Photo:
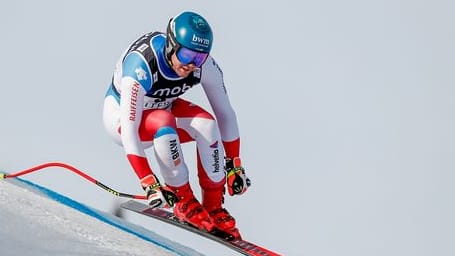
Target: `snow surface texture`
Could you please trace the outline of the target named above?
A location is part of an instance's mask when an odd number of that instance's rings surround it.
[[[141,227],[128,223],[114,216],[94,210],[56,193],[29,182],[18,180],[11,182],[0,181],[0,255],[4,256],[15,255],[27,256],[70,255],[107,255],[111,256],[126,255],[130,256],[171,255],[203,255],[195,251],[173,242]]]

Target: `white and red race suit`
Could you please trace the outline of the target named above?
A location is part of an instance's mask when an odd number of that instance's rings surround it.
[[[108,133],[118,144],[122,146],[132,167],[141,181],[153,173],[146,156],[145,149],[153,146],[159,167],[166,184],[176,187],[186,184],[189,180],[188,168],[185,163],[180,143],[195,141],[197,146],[198,178],[202,188],[218,187],[225,182],[224,163],[224,157],[233,158],[239,156],[240,141],[238,125],[236,115],[228,97],[224,84],[222,71],[213,58],[209,56],[203,65],[188,76],[183,78],[178,76],[169,65],[164,54],[166,39],[165,34],[158,32],[153,32],[144,35],[131,44],[117,62],[112,81],[105,96],[103,114],[104,125]],[[214,115],[189,101],[179,97],[198,83],[202,86],[213,111]]]

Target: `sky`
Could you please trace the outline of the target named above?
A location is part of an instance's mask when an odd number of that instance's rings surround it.
[[[226,207],[233,214],[244,237],[286,255],[324,256],[397,255],[454,255],[455,206],[453,202],[455,170],[455,101],[455,60],[454,1],[436,0],[334,1],[196,1],[137,1],[127,4],[123,1],[41,1],[19,0],[0,3],[0,68],[2,72],[0,147],[0,169],[11,173],[50,161],[60,161],[76,166],[102,182],[122,192],[141,193],[139,184],[120,147],[113,143],[104,131],[101,115],[104,95],[117,59],[128,44],[142,34],[153,30],[164,31],[169,18],[184,10],[197,11],[207,18],[215,32],[212,54],[223,70],[227,90],[238,117],[242,143],[241,153],[244,166],[254,185],[241,197],[226,197]],[[110,210],[118,199],[76,176],[60,169],[49,169],[25,177],[100,210]],[[183,243],[216,251],[219,247],[189,238],[187,234],[132,217],[132,220]],[[188,166],[192,169],[191,183],[198,193],[194,143],[183,147]],[[200,87],[194,88],[183,96],[202,106],[209,107]]]

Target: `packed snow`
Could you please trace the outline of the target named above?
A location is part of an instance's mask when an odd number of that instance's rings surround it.
[[[66,198],[55,193],[60,198],[51,198],[44,192],[22,181],[14,180],[13,182],[5,181],[0,181],[0,255],[5,256],[13,255],[30,256],[74,255],[145,256],[155,255],[159,256],[176,255],[202,255],[194,250],[171,241],[143,228],[127,222],[109,214],[100,212],[69,200],[73,204],[69,206],[59,201]]]

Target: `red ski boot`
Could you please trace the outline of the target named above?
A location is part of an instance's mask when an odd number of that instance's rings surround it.
[[[196,228],[210,232],[216,227],[212,219],[208,213],[194,196],[193,191],[188,183],[180,187],[176,187],[168,186],[175,193],[179,200],[175,205],[174,210],[174,215],[180,220],[188,223],[196,227]]]
[[[230,239],[240,239],[241,237],[239,230],[237,229],[235,220],[229,213],[226,209],[222,208],[222,205],[224,201],[224,186],[219,188],[213,189],[202,189],[203,200],[203,204],[204,208],[208,211],[217,229],[218,229],[228,234],[233,237]]]

